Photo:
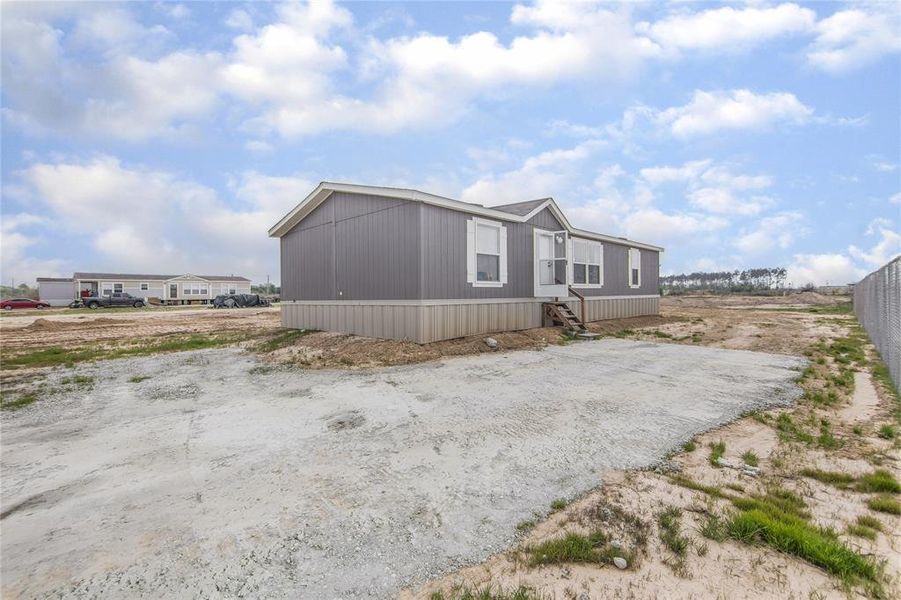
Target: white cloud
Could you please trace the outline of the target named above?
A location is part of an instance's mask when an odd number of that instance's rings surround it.
[[[731,190],[727,188],[704,187],[689,193],[689,199],[692,205],[708,212],[723,214],[752,215],[758,214],[773,203],[772,199],[764,196],[753,196],[749,198],[737,198]]]
[[[889,199],[889,203],[892,204],[901,205],[901,192],[900,192],[893,194]]]
[[[839,11],[817,23],[817,37],[807,50],[807,60],[813,67],[836,74],[873,63],[883,56],[898,53],[901,49],[901,37],[899,33],[897,7],[892,3],[870,5],[870,12],[857,8]]]
[[[857,260],[862,262],[871,269],[876,269],[887,263],[901,252],[901,237],[891,220],[884,218],[876,218],[869,224],[865,233],[870,237],[878,236],[878,241],[868,250],[861,249],[854,245],[849,246],[848,251],[851,256]]]
[[[858,281],[866,274],[866,270],[856,267],[848,256],[841,254],[830,254],[796,254],[787,269],[786,281],[796,287],[801,287],[810,283],[817,285],[842,285]]]
[[[741,233],[734,242],[735,247],[742,252],[748,254],[760,254],[776,248],[783,249],[789,248],[799,236],[805,235],[808,230],[802,225],[803,217],[801,213],[794,211],[787,211],[763,218],[759,221],[754,229]]]
[[[312,181],[302,177],[271,177],[248,171],[230,185],[236,201],[227,202],[211,189],[167,172],[124,165],[114,157],[102,156],[85,162],[38,163],[19,173],[20,185],[32,205],[45,210],[47,223],[75,236],[83,236],[99,254],[99,263],[89,267],[150,272],[171,272],[226,271],[258,278],[274,273],[278,249],[267,236],[267,229],[314,188]]]
[[[666,50],[675,51],[686,49],[723,50],[743,49],[759,45],[778,37],[807,32],[813,28],[817,17],[814,11],[794,4],[783,4],[772,7],[749,7],[739,8],[726,7],[696,12],[685,11],[651,23],[639,23],[636,30],[646,34]]]
[[[793,94],[782,92],[778,93],[756,94],[744,88],[730,92],[709,92],[696,90],[690,102],[684,106],[669,108],[655,114],[655,120],[659,125],[668,129],[674,136],[682,138],[709,134],[726,130],[765,130],[778,123],[787,124],[804,124],[813,114],[813,109],[800,102]]]
[[[693,237],[699,234],[717,231],[723,229],[729,225],[728,220],[718,217],[687,213],[666,213],[656,208],[649,208],[636,211],[627,216],[622,222],[627,236],[634,239],[643,240],[669,240]]]
[[[248,12],[242,9],[233,9],[228,15],[224,22],[227,27],[234,29],[247,31],[252,29],[254,25],[253,19]]]
[[[601,142],[590,140],[569,149],[560,149],[547,151],[526,159],[520,168],[497,175],[491,174],[483,176],[462,191],[460,200],[489,206],[522,201],[555,195],[574,174],[582,163]]]
[[[25,281],[31,283],[36,275],[59,276],[63,273],[66,261],[59,259],[43,259],[32,256],[34,247],[41,245],[42,239],[41,235],[46,233],[49,224],[43,216],[21,212],[17,213],[4,214],[0,223],[0,278],[4,285],[9,285],[13,279],[17,284]]]

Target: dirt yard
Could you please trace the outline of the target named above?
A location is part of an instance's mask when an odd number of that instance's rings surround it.
[[[800,293],[789,297],[689,296],[662,299],[661,316],[592,323],[602,341],[573,343],[553,328],[498,334],[499,352],[488,349],[482,336],[427,345],[280,329],[277,310],[193,310],[4,316],[0,321],[2,345],[2,573],[4,597],[167,594],[298,597],[389,597],[455,599],[490,589],[492,599],[696,597],[899,597],[900,539],[898,401],[841,298]],[[801,400],[793,407],[757,411],[779,398],[759,399],[747,386],[765,390],[759,365],[749,371],[716,350],[741,350],[733,356],[806,358],[810,365],[800,377]],[[544,380],[584,378],[551,413],[525,401],[521,427],[506,414],[481,414],[496,402],[514,406],[540,394],[543,368],[551,368]],[[616,439],[608,427],[640,412],[646,420]],[[642,352],[666,356],[666,372],[645,372]],[[751,416],[702,432],[753,408]],[[478,424],[507,424],[486,434]]]

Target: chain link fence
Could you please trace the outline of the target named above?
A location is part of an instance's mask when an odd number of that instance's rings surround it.
[[[887,365],[895,386],[901,391],[901,255],[878,270],[868,275],[854,286],[853,304],[854,312]]]

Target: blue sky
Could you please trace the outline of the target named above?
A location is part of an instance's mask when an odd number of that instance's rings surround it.
[[[6,2],[2,6],[2,283],[88,270],[231,273],[278,281],[278,245],[265,231],[322,180],[409,187],[487,205],[554,196],[576,226],[666,246],[663,273],[785,265],[794,284],[854,281],[901,252],[901,122],[901,13],[896,3],[395,3],[307,4]]]

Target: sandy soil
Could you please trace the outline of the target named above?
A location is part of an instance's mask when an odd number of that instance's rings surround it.
[[[709,513],[726,514],[728,502],[675,484],[666,473],[629,470],[606,474],[597,489],[539,523],[510,550],[425,585],[405,590],[402,599],[424,599],[439,589],[454,599],[454,590],[487,588],[511,591],[522,585],[549,598],[844,598],[860,594],[862,589],[850,590],[823,571],[803,561],[765,548],[728,541],[719,543],[705,539],[698,531]],[[868,510],[864,504],[867,496],[856,491],[842,490],[797,475],[805,467],[844,472],[858,476],[882,467],[901,477],[899,444],[874,435],[880,424],[891,422],[892,398],[884,389],[875,386],[868,372],[855,372],[854,395],[834,408],[798,407],[763,413],[762,421],[749,416],[696,437],[696,450],[677,454],[671,459],[674,470],[698,483],[729,491],[733,488],[760,494],[773,484],[803,496],[817,525],[834,528],[846,544],[885,563],[885,594],[901,598],[901,518]],[[685,297],[662,300],[663,316],[687,319],[655,328],[676,337],[695,335],[695,339],[664,339],[668,342],[802,354],[811,343],[845,334],[850,318],[795,312],[763,311],[773,299],[741,298]],[[628,570],[575,564],[529,567],[522,549],[571,531],[586,533],[600,524],[607,532],[629,542],[630,530],[620,522],[597,518],[602,512],[624,513],[647,524],[648,544]],[[789,412],[797,420],[831,420],[833,433],[843,441],[839,449],[824,450],[780,439],[772,424],[779,412]],[[656,515],[665,505],[683,509],[683,530],[693,540],[683,567],[674,569],[674,558],[657,536]],[[743,453],[750,450],[760,457],[760,477],[750,476],[735,468],[716,468],[709,463],[710,445],[722,441],[726,446],[725,460],[740,467]],[[847,525],[861,515],[876,516],[884,526],[873,542],[844,533]],[[661,339],[649,329],[631,337]],[[821,301],[812,294],[809,301]]]
[[[60,393],[2,417],[2,597],[227,597],[326,598],[393,597],[399,589],[497,553],[515,540],[517,523],[561,496],[574,498],[595,486],[598,474],[619,468],[651,466],[671,447],[746,410],[791,402],[798,391],[793,381],[803,361],[786,356],[608,339],[545,349],[446,359],[428,364],[372,370],[317,370],[267,366],[236,349],[183,353],[99,363],[78,369],[79,376],[96,378],[92,388]],[[52,387],[59,388],[64,373],[54,374]]]

